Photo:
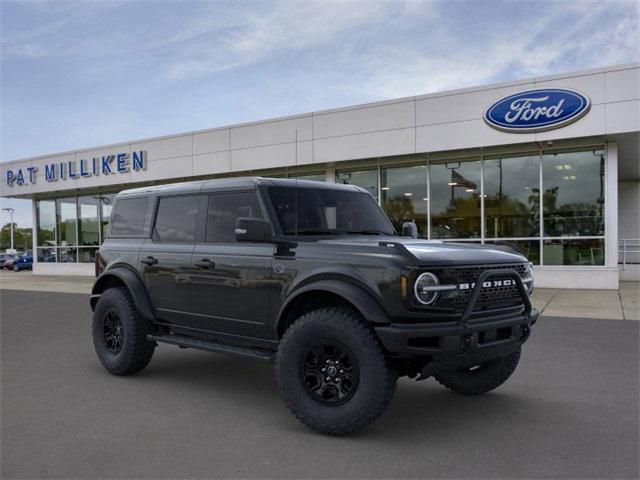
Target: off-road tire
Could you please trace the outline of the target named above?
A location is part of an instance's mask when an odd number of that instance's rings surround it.
[[[147,341],[148,326],[147,322],[139,316],[129,291],[123,287],[108,289],[104,291],[97,303],[93,314],[92,329],[94,348],[103,366],[111,373],[115,375],[128,375],[136,373],[145,368],[151,360],[155,347],[155,342]],[[109,350],[105,339],[104,328],[105,317],[110,312],[116,312],[122,327],[123,337],[120,350],[116,354]]]
[[[445,371],[434,375],[434,378],[442,385],[453,392],[464,395],[479,395],[490,391],[502,385],[513,373],[518,365],[521,353],[520,348],[514,352],[506,356],[495,359],[473,370],[459,370]]]
[[[353,433],[370,425],[384,412],[394,395],[398,374],[384,354],[383,350],[373,333],[358,313],[348,308],[330,307],[309,312],[297,319],[286,331],[280,343],[276,358],[276,376],[279,389],[286,405],[299,421],[316,432],[335,436]],[[317,345],[319,341],[336,342],[346,347],[355,361],[358,374],[357,385],[350,397],[344,403],[329,406],[319,402],[309,390],[301,372],[301,366],[306,354],[313,345]]]

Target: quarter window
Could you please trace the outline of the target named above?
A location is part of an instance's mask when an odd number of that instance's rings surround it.
[[[110,234],[116,236],[141,236],[144,232],[144,227],[147,210],[148,201],[148,197],[139,197],[137,198],[121,199],[117,201],[114,212],[112,216]]]
[[[187,196],[182,196],[161,198],[159,202],[155,226],[153,236],[155,241],[170,243],[185,243],[194,242],[197,222],[197,218],[200,196],[192,195]]]
[[[231,243],[235,242],[235,229],[237,218],[263,218],[261,210],[257,199],[256,192],[251,192],[241,192],[219,193],[210,195],[208,208],[206,234],[206,239],[207,243]]]

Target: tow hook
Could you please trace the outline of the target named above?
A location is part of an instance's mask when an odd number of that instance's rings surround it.
[[[525,341],[529,336],[530,332],[530,328],[527,326],[523,326],[522,329],[521,341]]]

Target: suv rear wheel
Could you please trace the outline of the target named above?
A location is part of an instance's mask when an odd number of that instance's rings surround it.
[[[155,348],[155,342],[151,342],[146,339],[148,331],[147,324],[139,315],[128,290],[123,287],[107,289],[101,296],[95,308],[92,323],[92,330],[94,347],[99,358],[104,367],[111,373],[117,375],[126,375],[135,373],[145,368],[151,359]]]
[[[276,373],[279,389],[286,404],[298,420],[313,430],[324,434],[341,435],[352,433],[369,425],[383,413],[393,397],[397,381],[397,372],[390,364],[377,340],[356,311],[345,308],[331,307],[313,311],[299,317],[285,333],[280,344],[276,359]]]
[[[434,375],[434,378],[442,385],[454,392],[464,395],[476,395],[485,393],[498,387],[504,383],[513,373],[518,365],[521,353],[520,347],[519,349],[509,355],[492,360],[485,364],[466,369],[446,371]]]

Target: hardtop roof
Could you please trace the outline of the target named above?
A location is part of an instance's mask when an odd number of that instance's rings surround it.
[[[299,188],[317,188],[337,190],[347,190],[368,193],[366,189],[353,185],[298,179],[294,179],[259,177],[238,177],[175,183],[143,187],[125,190],[121,191],[117,196],[137,196],[178,193],[194,193],[252,189],[259,185],[289,187],[296,186]]]

